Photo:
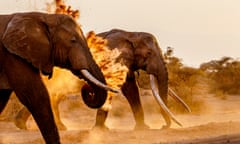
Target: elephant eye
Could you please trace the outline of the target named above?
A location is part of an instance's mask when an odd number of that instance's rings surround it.
[[[152,52],[151,51],[147,51],[147,55],[146,53],[147,57],[148,57],[152,55]]]
[[[70,41],[72,42],[70,43],[76,43],[77,42],[76,37],[72,37]]]

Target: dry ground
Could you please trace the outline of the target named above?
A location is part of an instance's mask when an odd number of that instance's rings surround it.
[[[158,111],[158,107],[152,96],[145,96],[141,97],[145,113],[146,123],[152,128],[148,130],[133,131],[133,128],[135,123],[126,100],[122,97],[115,97],[113,101],[113,108],[107,121],[107,125],[112,129],[108,131],[91,130],[93,124],[94,126],[96,110],[88,109],[82,102],[79,96],[71,96],[66,100],[61,103],[60,107],[62,119],[67,126],[69,130],[60,132],[61,140],[63,144],[123,144],[190,144],[200,144],[204,143],[209,144],[228,143],[235,144],[240,143],[240,96],[228,96],[224,99],[219,98],[212,95],[199,95],[198,97],[205,102],[204,109],[201,113],[181,114],[177,114],[176,116],[182,123],[184,127],[180,127],[174,124],[171,129],[165,130],[160,130],[163,124],[163,120]],[[40,144],[44,143],[41,136],[32,119],[28,120],[28,127],[30,130],[26,131],[17,129],[12,122],[0,121],[0,144],[24,144],[28,143],[35,144]]]

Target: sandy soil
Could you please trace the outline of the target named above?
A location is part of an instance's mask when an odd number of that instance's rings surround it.
[[[83,105],[81,100],[79,97],[73,96],[62,102],[60,106],[61,116],[68,129],[67,131],[60,131],[61,141],[65,144],[116,144],[120,143],[129,144],[200,144],[212,144],[227,143],[236,144],[240,143],[240,96],[228,96],[224,99],[223,99],[210,95],[200,96],[204,101],[206,109],[201,113],[181,114],[177,114],[176,116],[182,123],[184,127],[180,127],[174,124],[171,129],[165,130],[160,130],[163,124],[163,120],[158,112],[157,107],[158,107],[151,96],[146,96],[142,97],[142,102],[144,107],[146,122],[152,129],[135,131],[133,129],[135,122],[125,99],[121,97],[115,98],[113,101],[113,108],[107,121],[107,125],[112,129],[109,131],[92,130],[93,125],[94,125],[96,110],[92,110]],[[40,133],[37,128],[32,119],[28,120],[28,126],[29,130],[27,131],[17,129],[12,122],[0,121],[0,144],[24,144],[29,143],[36,144],[40,144],[44,143]]]

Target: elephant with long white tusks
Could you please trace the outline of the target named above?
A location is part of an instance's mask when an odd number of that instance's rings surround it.
[[[191,111],[187,104],[176,95],[168,86],[168,73],[163,57],[161,50],[158,44],[156,38],[152,34],[143,32],[130,32],[118,29],[114,29],[109,31],[101,33],[97,35],[107,40],[107,46],[111,49],[117,48],[122,53],[118,58],[118,60],[123,62],[128,68],[128,72],[126,80],[121,89],[123,94],[127,99],[130,105],[133,112],[136,123],[135,129],[140,129],[149,128],[144,121],[144,115],[141,103],[140,101],[139,92],[135,77],[134,72],[141,69],[147,72],[150,76],[150,83],[153,94],[160,106],[161,112],[167,124],[162,128],[169,128],[171,125],[171,119],[179,125],[182,125],[171,112],[167,107],[167,101],[168,91],[170,96],[174,98],[177,102],[181,103],[188,111]],[[108,113],[108,111],[102,109],[98,109],[95,127],[106,128],[105,123]]]
[[[94,60],[90,52],[85,38],[79,25],[69,16],[62,14],[50,14],[34,12],[27,13],[18,13],[7,15],[0,15],[0,113],[2,112],[8,101],[11,93],[15,92],[19,100],[26,106],[33,116],[41,132],[44,139],[47,144],[56,144],[60,143],[60,139],[51,108],[49,99],[49,95],[46,88],[41,79],[41,73],[51,78],[54,66],[67,69],[80,78],[85,80],[87,83],[82,90],[82,96],[85,103],[92,108],[100,108],[105,102],[107,95],[107,90],[117,92],[117,90],[111,88],[106,85],[105,79],[100,69]]]

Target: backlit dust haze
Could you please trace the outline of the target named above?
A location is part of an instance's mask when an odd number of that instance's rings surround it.
[[[152,33],[157,37],[161,48],[165,51],[167,46],[174,47],[174,55],[182,59],[184,64],[191,66],[198,66],[202,63],[215,59],[219,59],[224,56],[238,58],[240,54],[240,8],[239,10],[240,0],[203,0],[199,1],[185,0],[123,0],[65,0],[65,2],[73,7],[80,10],[80,22],[85,33],[86,33],[92,30],[96,32],[106,31],[113,28],[120,28],[132,31],[144,31]],[[52,2],[49,0],[10,0],[6,1],[0,1],[0,14],[24,11],[30,11],[35,10],[40,11],[44,11],[46,1],[47,2]]]

